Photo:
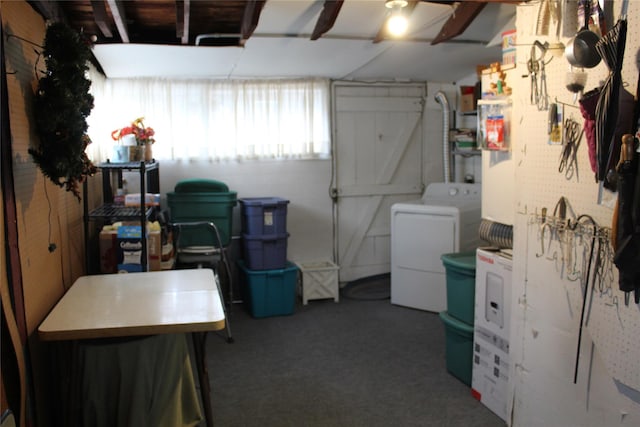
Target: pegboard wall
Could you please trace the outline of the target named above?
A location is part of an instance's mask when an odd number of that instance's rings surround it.
[[[550,315],[567,321],[569,335],[577,336],[585,280],[576,273],[585,274],[585,261],[590,251],[590,241],[586,235],[574,236],[568,241],[568,234],[559,233],[560,228],[547,229],[547,235],[541,232],[543,208],[550,218],[560,198],[567,198],[567,217],[587,214],[595,220],[602,235],[607,236],[611,225],[616,194],[600,190],[589,160],[586,138],[582,137],[577,153],[577,169],[571,174],[559,171],[562,145],[550,144],[548,132],[549,110],[532,102],[532,80],[527,62],[533,53],[538,56],[542,53],[535,45],[536,41],[554,46],[558,42],[567,44],[578,29],[575,1],[562,1],[563,20],[557,30],[541,34],[538,27],[541,2],[532,1],[518,6],[517,22],[516,67],[507,72],[507,84],[513,89],[512,102],[511,152],[514,165],[517,191],[515,205],[517,221],[514,233],[514,279],[523,278],[523,292],[527,302],[544,299],[559,289],[564,289],[569,303],[550,306],[556,311]],[[633,389],[640,391],[640,341],[636,338],[640,330],[640,305],[634,304],[633,295],[625,305],[625,294],[618,290],[617,269],[609,261],[600,265],[602,281],[589,289],[589,306],[583,324],[612,377]],[[582,127],[583,119],[578,102],[567,88],[567,74],[573,70],[560,49],[548,49],[544,55],[548,104],[557,103],[565,118],[574,118]],[[640,66],[640,1],[628,1],[626,46],[622,71],[622,85],[629,96],[635,96]],[[585,92],[602,85],[609,73],[608,65],[602,62],[594,68],[584,70],[587,74]],[[613,25],[619,20],[623,1],[608,2],[609,20]],[[603,256],[612,257],[611,249],[605,250],[610,240],[602,236]],[[581,259],[571,275],[570,252]],[[541,94],[543,84],[538,73],[536,84]],[[551,251],[539,257],[542,246]]]

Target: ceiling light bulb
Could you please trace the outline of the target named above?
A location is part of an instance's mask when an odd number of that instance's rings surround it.
[[[394,8],[402,8],[407,6],[409,1],[405,0],[387,0],[385,4],[386,7],[391,9]]]
[[[406,33],[408,27],[408,23],[406,18],[400,14],[395,14],[390,17],[387,23],[387,28],[390,34],[394,36],[400,36]]]
[[[392,36],[397,37],[404,35],[406,33],[408,26],[408,21],[406,17],[402,14],[402,9],[408,5],[408,2],[405,0],[387,0],[385,4],[387,8],[391,9],[391,15],[387,21],[387,30]]]

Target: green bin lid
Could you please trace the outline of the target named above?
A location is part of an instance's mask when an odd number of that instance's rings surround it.
[[[441,255],[441,259],[446,267],[452,267],[462,269],[475,271],[476,263],[476,255],[475,250],[471,252],[467,252],[453,253],[445,254]]]
[[[453,317],[446,311],[442,311],[439,313],[439,317],[444,324],[449,327],[457,331],[460,335],[464,335],[473,336],[474,326],[466,323],[460,320]]]
[[[195,179],[189,179],[183,180],[177,183],[174,189],[175,193],[189,193],[200,192],[204,193],[209,192],[229,192],[228,186],[224,183],[219,181],[207,179]]]

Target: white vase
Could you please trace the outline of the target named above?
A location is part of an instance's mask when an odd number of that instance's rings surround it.
[[[113,156],[112,161],[118,163],[124,163],[129,162],[129,147],[124,146],[120,145],[117,145],[113,147]]]
[[[133,146],[137,145],[137,142],[134,134],[128,134],[121,137],[120,138],[122,145],[127,146]]]

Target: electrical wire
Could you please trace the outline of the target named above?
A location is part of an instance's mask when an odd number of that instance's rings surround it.
[[[51,240],[52,232],[52,228],[51,217],[52,211],[51,202],[48,193],[46,181],[47,180],[43,180],[43,185],[44,191],[48,206],[48,213],[47,217],[48,227],[48,249],[50,253],[56,250],[56,246]]]

